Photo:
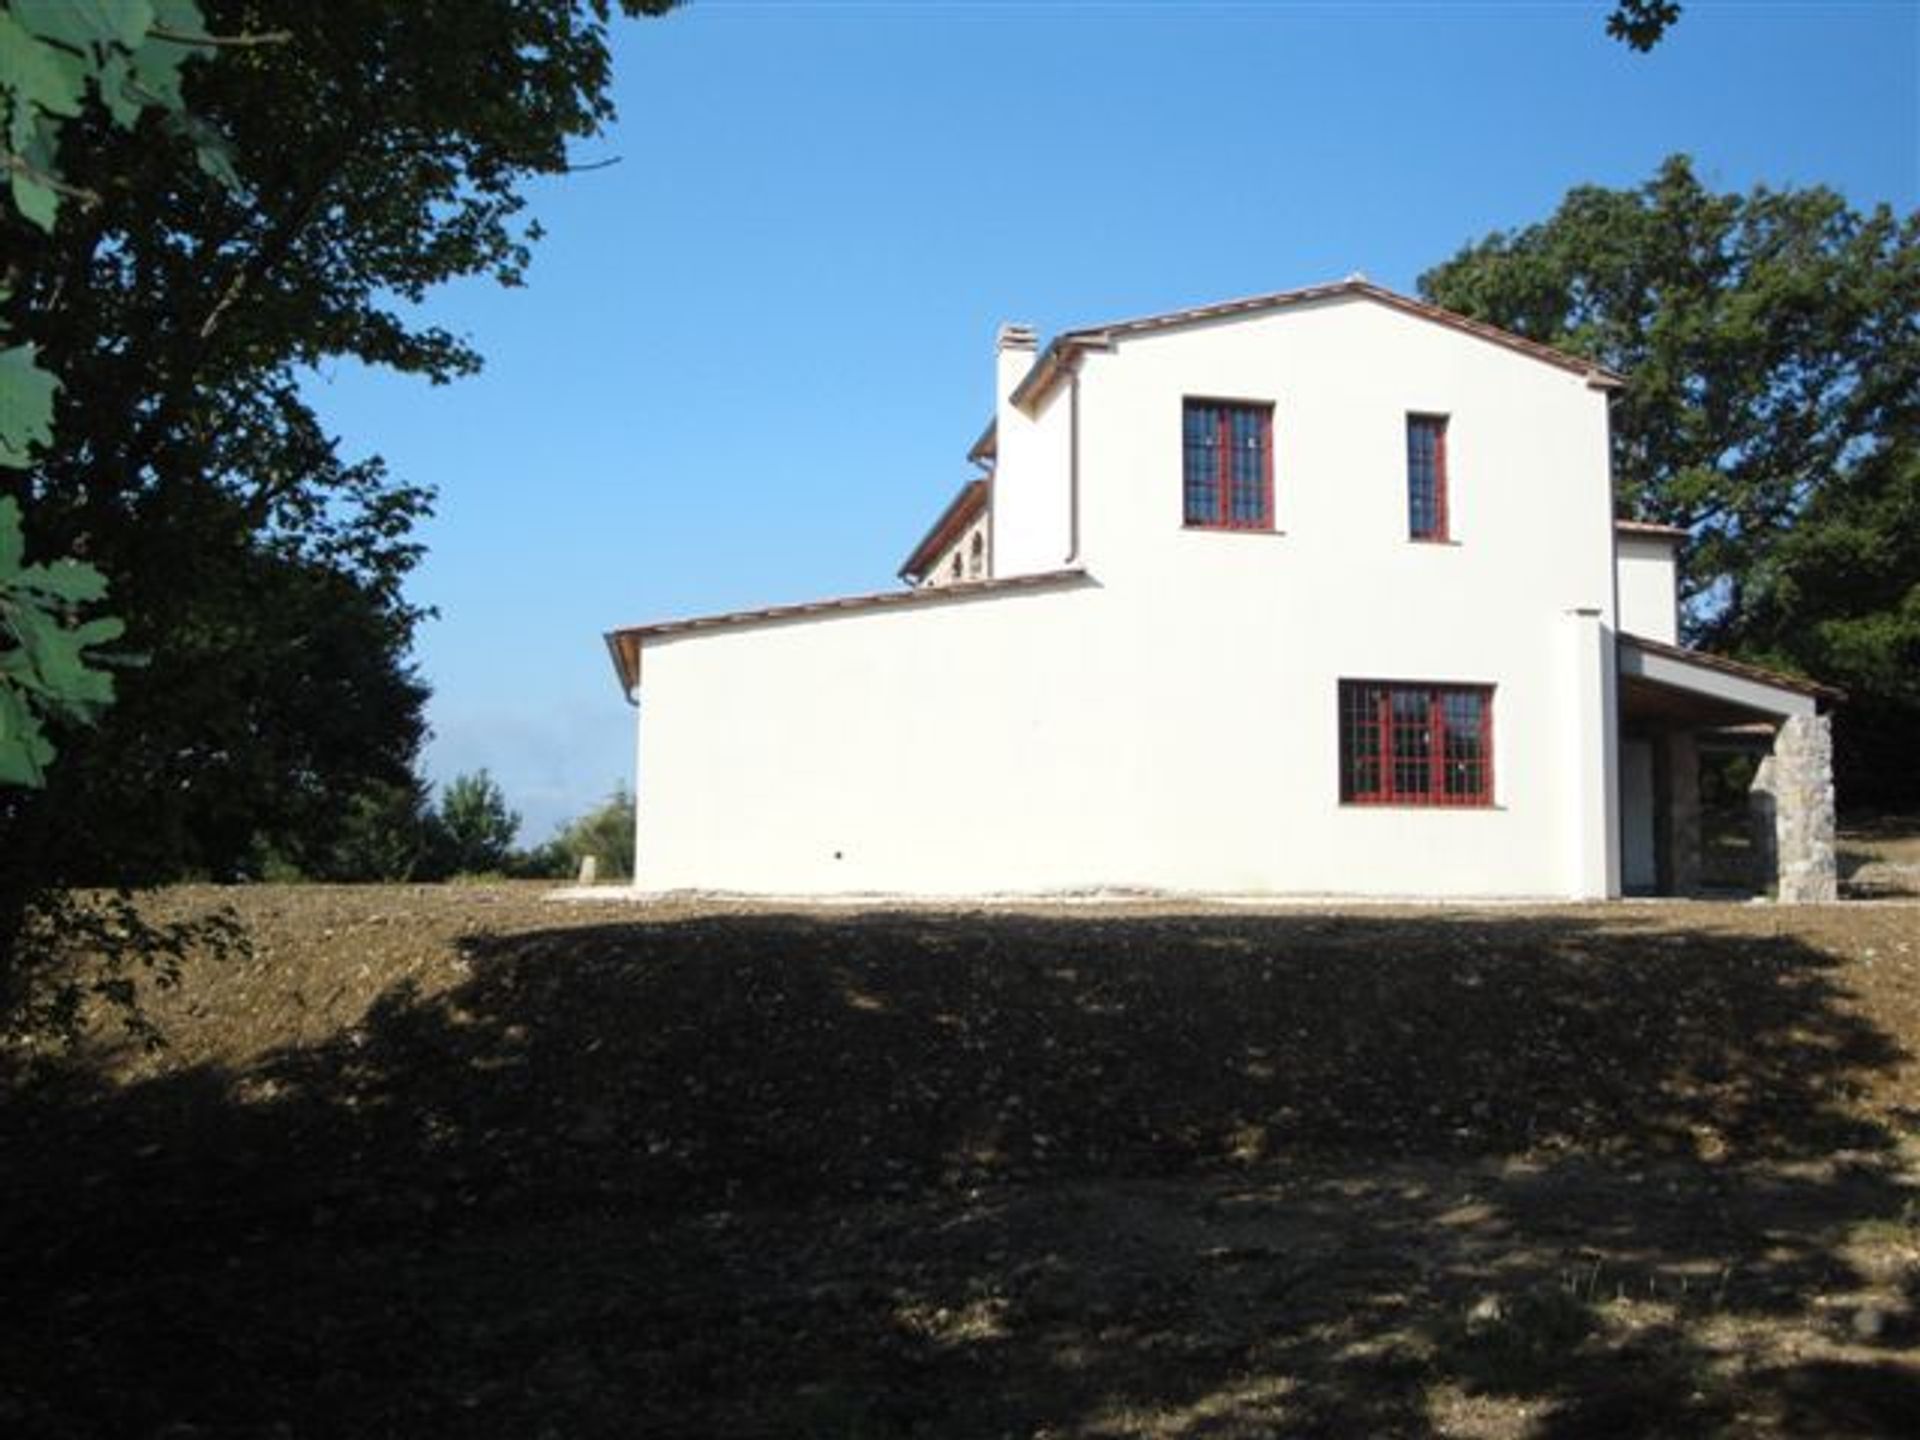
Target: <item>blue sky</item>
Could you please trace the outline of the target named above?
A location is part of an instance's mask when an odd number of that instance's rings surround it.
[[[992,336],[1000,320],[1024,320],[1042,331],[1336,278],[1357,270],[1400,290],[1471,238],[1545,217],[1573,184],[1635,185],[1669,153],[1686,150],[1715,188],[1827,183],[1858,204],[1920,209],[1920,4],[1688,4],[1669,40],[1643,57],[1604,37],[1606,3],[1268,4],[754,3],[700,0],[683,14],[616,27],[617,126],[577,158],[620,163],[534,188],[531,209],[548,231],[523,290],[464,283],[437,293],[423,315],[471,339],[489,360],[484,375],[442,389],[349,366],[330,368],[311,392],[348,454],[383,453],[397,472],[441,491],[412,595],[441,612],[421,633],[417,659],[434,689],[427,771],[437,781],[486,765],[524,816],[528,842],[632,777],[632,725],[599,636],[615,624],[884,587],[932,517],[971,471],[963,456],[990,411]]]

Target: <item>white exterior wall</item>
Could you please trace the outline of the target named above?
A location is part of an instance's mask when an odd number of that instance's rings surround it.
[[[1135,661],[1099,621],[1100,591],[1087,587],[965,595],[921,605],[678,638],[648,645],[643,663],[638,821],[640,884],[649,889],[698,888],[796,894],[877,892],[947,895],[1150,883],[1147,839],[1129,822],[1109,826],[1136,750],[1127,728],[1110,723],[1137,685]]]
[[[1005,577],[1053,571],[1071,563],[1070,458],[1073,408],[1069,391],[1063,386],[1032,416],[1004,401],[997,412],[997,459],[991,483],[992,546],[996,576]]]
[[[1671,644],[1678,644],[1677,566],[1674,542],[1670,539],[1622,532],[1617,541],[1619,628],[1627,633]]]
[[[864,893],[970,894],[1116,886],[1217,893],[1593,896],[1618,890],[1611,665],[1615,591],[1604,394],[1573,374],[1365,300],[1352,298],[1131,339],[1087,360],[1079,378],[1079,557],[1093,579],[1082,588],[1010,593],[649,641],[644,651],[639,883],[785,894]],[[1340,678],[1479,683],[1494,685],[1495,806],[1481,810],[1341,805],[1336,692]],[[1181,524],[1181,409],[1186,395],[1273,402],[1277,534],[1188,531]],[[1001,411],[994,525],[996,575],[1058,569],[1071,542],[1066,445],[1075,399],[1064,384],[1025,434]],[[1405,422],[1408,411],[1448,414],[1451,544],[1407,540]]]

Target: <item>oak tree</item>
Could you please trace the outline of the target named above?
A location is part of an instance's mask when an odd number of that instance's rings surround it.
[[[1717,194],[1702,185],[1686,156],[1672,156],[1645,185],[1621,190],[1580,186],[1544,222],[1475,242],[1419,279],[1421,294],[1441,305],[1590,357],[1629,379],[1613,410],[1614,483],[1622,514],[1685,526],[1691,537],[1683,551],[1684,630],[1693,642],[1840,684],[1852,697],[1838,713],[1836,747],[1843,798],[1883,805],[1920,803],[1920,460],[1920,218],[1883,205],[1862,212],[1825,186]]]

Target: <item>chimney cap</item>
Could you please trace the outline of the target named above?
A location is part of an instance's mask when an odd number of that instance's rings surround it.
[[[1000,324],[996,339],[997,349],[1035,349],[1037,344],[1034,330],[1029,325],[1013,322]]]

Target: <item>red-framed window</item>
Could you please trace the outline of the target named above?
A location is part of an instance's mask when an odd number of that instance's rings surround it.
[[[1407,419],[1409,537],[1417,540],[1444,541],[1449,538],[1447,461],[1447,417],[1438,415],[1410,414]]]
[[[1467,807],[1484,807],[1493,804],[1493,689],[1488,686],[1341,680],[1339,688],[1340,784],[1343,803]]]
[[[1184,404],[1183,489],[1184,524],[1193,528],[1269,529],[1273,528],[1272,405],[1188,399]]]

